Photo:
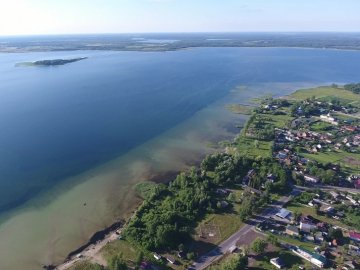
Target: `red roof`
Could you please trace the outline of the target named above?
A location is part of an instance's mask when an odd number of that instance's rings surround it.
[[[360,240],[360,233],[353,231],[348,233],[350,234],[349,235],[351,238]]]

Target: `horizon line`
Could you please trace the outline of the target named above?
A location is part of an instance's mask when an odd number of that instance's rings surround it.
[[[82,36],[89,35],[139,35],[139,34],[143,35],[166,34],[253,34],[311,34],[321,34],[325,33],[342,34],[360,34],[360,31],[336,31],[318,30],[313,31],[200,31],[186,32],[178,31],[170,32],[166,31],[152,32],[104,32],[74,33],[65,33],[31,34],[14,34],[0,35],[0,37],[29,37],[34,36],[38,37],[45,36],[75,36],[84,35]]]

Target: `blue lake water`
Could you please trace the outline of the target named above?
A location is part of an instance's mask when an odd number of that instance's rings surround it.
[[[292,83],[301,82],[317,84],[335,82],[351,82],[360,81],[360,52],[332,50],[272,48],[207,48],[170,52],[149,53],[137,52],[62,52],[7,54],[0,54],[0,211],[6,211],[20,205],[40,192],[49,188],[66,177],[74,175],[112,159],[126,152],[176,125],[225,95],[237,85],[250,85],[256,83]],[[45,59],[79,57],[87,55],[88,59],[62,66],[52,67],[15,67],[15,63]]]
[[[206,142],[218,137],[225,138],[235,135],[226,131],[238,123],[243,123],[246,117],[233,115],[224,108],[226,103],[242,102],[248,103],[252,97],[258,97],[266,94],[283,95],[303,86],[360,81],[360,52],[335,50],[272,48],[200,48],[171,52],[100,52],[90,51],[0,54],[0,213],[0,269],[15,270],[21,269],[36,270],[43,264],[60,263],[70,251],[87,241],[94,232],[107,226],[137,202],[132,188],[138,181],[147,180],[155,174],[179,170],[190,164],[206,150]],[[15,67],[16,63],[36,60],[81,57],[90,57],[85,60],[58,67]]]

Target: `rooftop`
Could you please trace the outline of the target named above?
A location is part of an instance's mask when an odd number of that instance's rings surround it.
[[[292,213],[286,209],[282,208],[276,215],[277,216],[284,219],[290,215]]]

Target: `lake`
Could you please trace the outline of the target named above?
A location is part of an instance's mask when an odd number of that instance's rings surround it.
[[[227,103],[250,103],[252,98],[267,95],[285,95],[298,88],[324,84],[354,82],[360,81],[360,52],[335,50],[280,48],[199,48],[172,52],[110,52],[83,51],[0,54],[0,240],[0,269],[39,269],[40,264],[58,263],[72,250],[87,240],[92,233],[112,223],[116,218],[124,216],[139,201],[132,189],[135,183],[147,179],[168,180],[170,174],[197,163],[203,155],[214,150],[211,145],[219,140],[230,139],[237,133],[236,124],[243,124],[247,117],[230,113],[224,108]],[[39,60],[74,57],[88,57],[88,59],[66,65],[53,67],[15,67],[15,63]]]

